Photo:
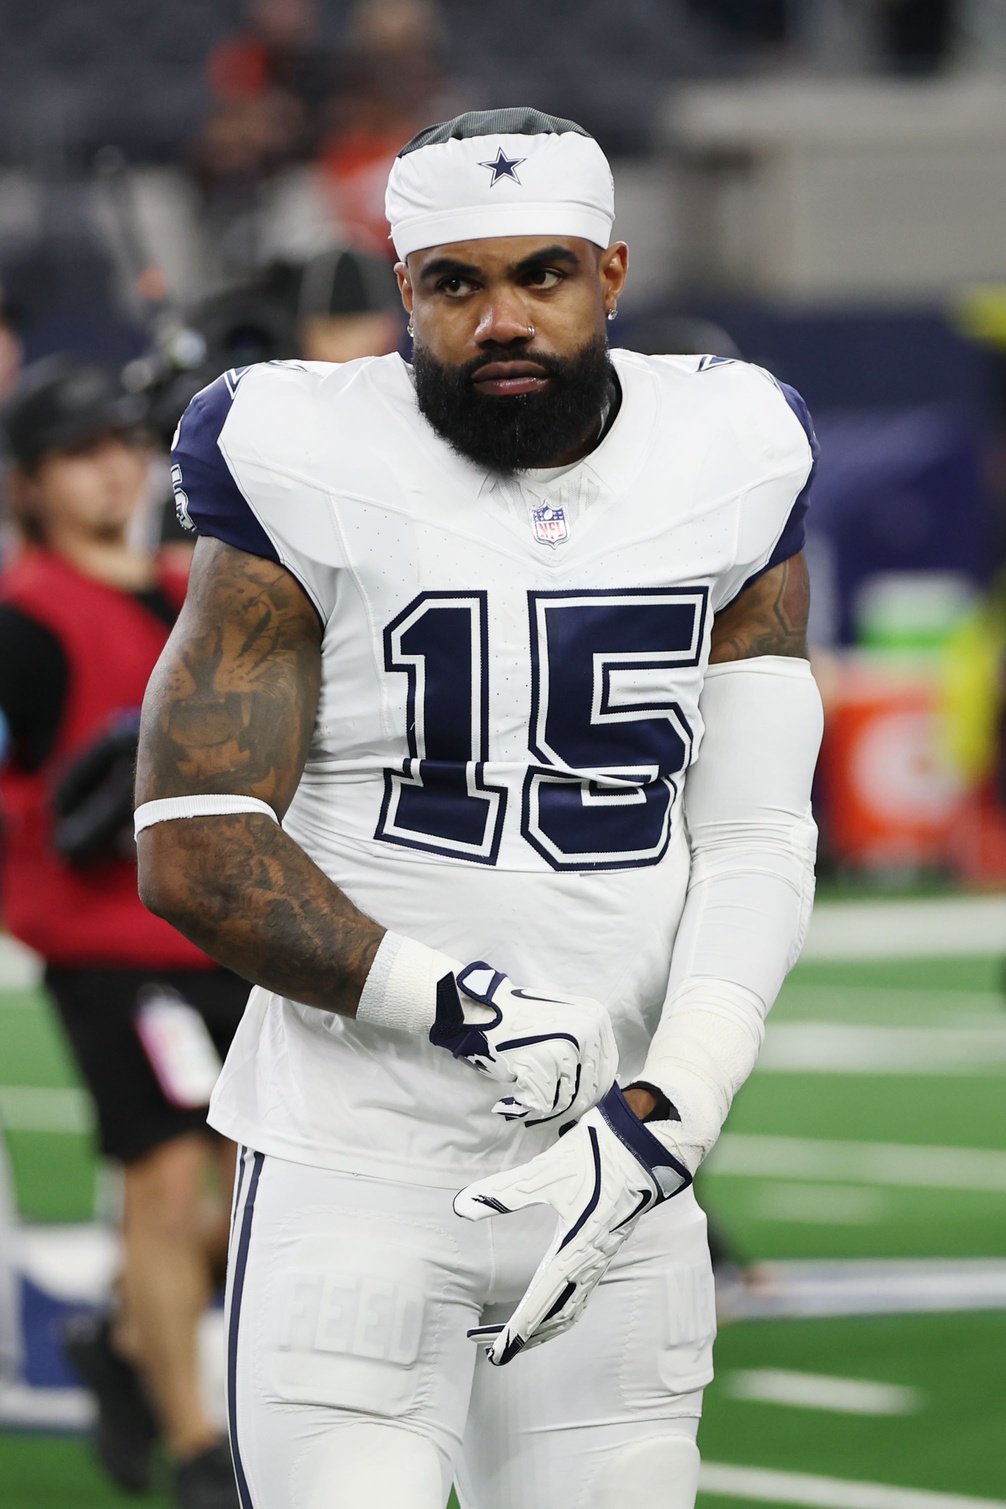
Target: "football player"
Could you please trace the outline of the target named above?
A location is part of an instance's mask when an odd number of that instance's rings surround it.
[[[465,1509],[689,1509],[697,1490],[697,1421],[710,1370],[715,1316],[704,1219],[689,1187],[761,1045],[764,1017],[801,946],[812,899],[815,834],[809,799],[822,713],[806,655],[807,576],[800,547],[815,445],[804,403],[765,372],[734,360],[609,352],[606,334],[626,278],[627,247],[612,239],[611,171],[597,143],[577,125],[522,108],[469,114],[422,132],[397,157],[386,200],[415,353],[334,364],[282,362],[230,373],[196,397],[181,423],[174,452],[178,508],[200,535],[187,604],[147,694],[139,769],[141,887],[148,905],[256,986],[211,1103],[211,1123],[241,1144],[229,1274],[230,1429],[244,1509],[443,1509],[453,1479]]]

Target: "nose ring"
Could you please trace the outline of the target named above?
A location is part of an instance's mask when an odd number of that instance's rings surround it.
[[[533,325],[529,325],[527,332],[527,339],[533,339],[536,333],[536,329]]]

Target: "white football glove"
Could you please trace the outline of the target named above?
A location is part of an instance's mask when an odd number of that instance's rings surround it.
[[[663,1121],[643,1125],[616,1086],[551,1148],[521,1166],[471,1183],[454,1198],[455,1213],[474,1221],[538,1204],[551,1205],[560,1218],[557,1233],[507,1325],[476,1327],[467,1333],[475,1341],[493,1340],[487,1356],[494,1365],[504,1365],[526,1347],[545,1342],[570,1328],[641,1214],[686,1189],[693,1176],[668,1146],[679,1122]]]
[[[516,987],[507,976],[480,960],[441,978],[436,987],[436,1018],[428,1039],[511,1090],[492,1107],[495,1113],[531,1126],[564,1117],[575,1121],[599,1101],[613,1086],[619,1059],[608,1011],[601,1003],[589,998]]]

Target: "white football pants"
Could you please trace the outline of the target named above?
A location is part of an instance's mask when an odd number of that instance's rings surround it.
[[[554,1214],[540,1207],[472,1225],[453,1214],[451,1191],[304,1166],[241,1149],[228,1277],[229,1423],[242,1509],[444,1509],[452,1481],[467,1509],[692,1509],[698,1476],[697,1428],[703,1388],[710,1378],[715,1305],[703,1216],[689,1191],[642,1217],[573,1330],[496,1369],[465,1334],[474,1325],[505,1319],[527,1284],[554,1229]]]

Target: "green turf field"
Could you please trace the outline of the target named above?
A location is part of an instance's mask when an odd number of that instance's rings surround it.
[[[702,1201],[743,1260],[1006,1257],[1006,1137],[1002,1045],[1006,1030],[1001,959],[973,958],[800,964],[775,1008],[772,1023],[799,1033],[779,1038],[822,1061],[796,1069],[773,1067],[772,1053],[737,1099],[720,1148],[702,1178]],[[713,1492],[702,1494],[704,1509],[750,1504],[755,1490],[732,1493],[730,1466],[779,1472],[957,1496],[1006,1501],[1006,1311],[733,1321],[722,1327],[700,1440]],[[17,1087],[73,1090],[74,1076],[52,1023],[36,992],[0,993],[0,1083],[0,1106],[13,1126],[9,1138],[20,1209],[32,1221],[85,1220],[94,1210],[96,1179],[79,1097],[18,1097]],[[0,1503],[4,1509],[113,1509],[168,1504],[164,1498],[128,1499],[113,1492],[90,1465],[85,1445],[76,1439],[0,1434]],[[905,1034],[883,1039],[896,1067],[899,1043],[923,1054],[924,1068],[912,1073],[835,1069],[827,1040],[798,1036],[812,1024],[842,1026],[841,1053],[872,1052],[874,1028]],[[925,1509],[909,1492],[895,1501],[774,1493],[768,1477],[760,1500],[882,1509]],[[879,1384],[884,1413],[810,1404],[821,1379],[854,1380],[849,1398],[872,1399],[869,1384]],[[848,1178],[842,1168],[841,1144],[861,1144]],[[765,1398],[780,1381],[791,1402]]]

